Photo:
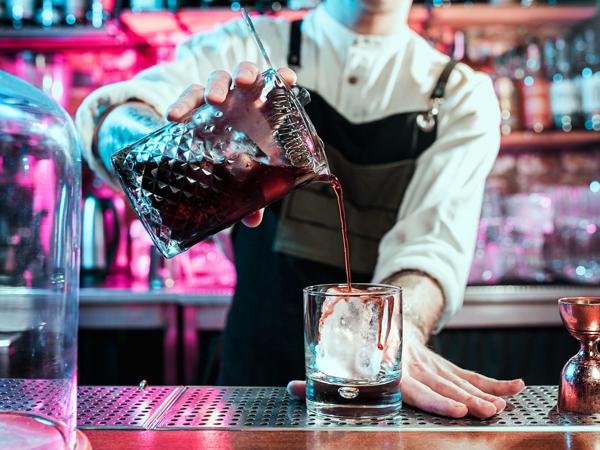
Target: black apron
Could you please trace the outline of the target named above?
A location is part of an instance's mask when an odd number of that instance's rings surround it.
[[[302,289],[308,285],[345,282],[344,264],[337,204],[330,186],[324,183],[314,183],[292,193],[285,199],[267,208],[261,225],[254,229],[236,225],[232,234],[237,274],[237,285],[223,338],[222,361],[219,385],[282,386],[292,379],[304,379],[303,312]],[[377,257],[378,245],[383,236],[395,223],[404,193],[414,173],[416,159],[435,142],[437,131],[437,115],[449,76],[456,63],[451,60],[441,74],[431,96],[429,110],[396,114],[379,120],[363,124],[351,124],[315,92],[311,92],[311,101],[305,108],[319,135],[323,139],[331,170],[340,180],[344,188],[353,282],[370,282]],[[301,65],[301,20],[291,24],[288,64],[292,67]]]

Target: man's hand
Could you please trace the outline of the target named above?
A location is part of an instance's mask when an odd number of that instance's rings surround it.
[[[410,323],[405,323],[405,328],[402,359],[402,375],[401,388],[404,401],[408,404],[432,413],[457,418],[463,417],[468,414],[480,418],[487,418],[503,410],[506,406],[506,401],[501,397],[515,395],[525,388],[524,382],[520,379],[509,381],[496,380],[458,367],[432,351],[426,346],[423,339]]]
[[[232,75],[225,71],[221,70],[213,72],[210,76],[206,85],[196,84],[189,86],[180,96],[168,109],[167,114],[167,118],[172,121],[179,120],[188,113],[205,103],[216,105],[224,102],[230,89],[233,85],[235,89],[247,89],[251,87],[255,84],[260,73],[258,67],[254,64],[250,62],[242,62],[237,66]],[[244,224],[250,227],[256,227],[261,223],[263,215],[262,209],[241,220]],[[278,72],[290,86],[296,84],[296,75],[290,68],[280,68]]]
[[[458,367],[427,348],[420,333],[409,324],[404,331],[401,389],[403,401],[407,404],[431,413],[456,418],[460,418],[469,415],[483,419],[493,416],[506,407],[506,401],[501,397],[515,395],[525,388],[524,382],[520,379],[509,381],[496,380]],[[293,381],[288,384],[288,392],[293,396],[304,398],[306,385],[305,381]]]

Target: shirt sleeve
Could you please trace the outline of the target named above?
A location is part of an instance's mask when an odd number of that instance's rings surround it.
[[[194,35],[187,41],[177,47],[175,59],[171,62],[157,65],[141,72],[130,80],[105,86],[95,91],[86,98],[76,113],[75,122],[84,143],[84,156],[92,169],[107,181],[111,182],[99,158],[93,153],[92,145],[95,129],[105,112],[110,108],[131,100],[141,101],[151,106],[160,114],[164,116],[167,109],[189,85],[196,83],[205,84],[211,72],[222,69],[231,72],[239,62],[247,60],[257,63],[262,70],[264,65],[244,23],[239,20],[217,26],[213,32]],[[282,52],[278,45],[282,42],[282,21],[259,17],[255,21],[256,28],[263,36],[273,36],[267,49],[272,51],[274,56],[279,57]]]
[[[444,310],[436,331],[437,333],[462,305],[465,287],[473,255],[486,178],[490,171],[499,150],[500,140],[499,126],[500,114],[498,105],[490,79],[484,75],[471,72],[466,77],[464,67],[454,78],[461,77],[456,88],[442,106],[437,139],[417,160],[415,173],[409,185],[400,209],[397,222],[380,242],[378,259],[373,280],[379,282],[402,270],[420,270],[435,278],[442,288],[445,300]]]

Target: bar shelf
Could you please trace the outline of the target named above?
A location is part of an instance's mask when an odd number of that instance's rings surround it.
[[[50,53],[72,50],[80,51],[120,49],[132,47],[139,43],[132,35],[115,23],[108,23],[102,28],[96,28],[85,26],[42,28],[28,28],[16,30],[14,29],[0,28],[0,52],[7,53],[15,53],[19,51],[44,51]]]
[[[531,28],[552,24],[566,26],[585,20],[593,18],[597,12],[595,6],[550,6],[544,5],[525,7],[516,5],[499,6],[481,4],[477,5],[454,5],[447,7],[432,8],[430,26],[447,26],[455,28],[466,28],[498,25],[511,26],[519,26]]]
[[[239,18],[239,12],[226,8],[185,8],[174,13],[168,11],[137,13],[127,11],[122,14],[119,22],[115,21],[108,22],[103,28],[98,29],[86,26],[43,28],[28,28],[17,30],[6,28],[0,28],[0,51],[15,52],[21,50],[46,51],[104,49],[130,47],[142,44],[152,44],[157,35],[172,40],[172,44],[181,42],[188,34],[212,30],[216,24]],[[568,26],[594,17],[596,13],[595,6],[530,6],[454,5],[446,7],[432,8],[421,5],[414,5],[410,11],[409,22],[412,26],[467,28],[499,25],[513,27],[538,27],[544,25],[557,25]],[[283,9],[273,15],[290,20],[299,19],[307,12]]]
[[[448,26],[456,28],[496,25],[537,27],[545,24],[561,25],[570,25],[594,17],[597,9],[592,5],[562,6],[552,6],[544,5],[525,7],[514,5],[498,6],[483,4],[477,5],[455,5],[433,8],[422,5],[413,5],[410,12],[409,23],[423,23],[435,26]],[[215,22],[225,21],[239,17],[239,13],[226,8],[192,9],[182,9],[176,13],[185,24],[194,32],[205,31],[208,24],[212,26]],[[302,17],[307,11],[303,10],[297,11],[283,9],[274,15],[292,20]]]
[[[554,131],[550,131],[539,133],[519,131],[502,137],[501,149],[505,151],[526,150],[551,149],[568,149],[591,146],[600,147],[600,132],[590,131],[574,131],[570,132]]]

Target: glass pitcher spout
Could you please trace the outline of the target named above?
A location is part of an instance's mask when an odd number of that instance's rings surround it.
[[[276,93],[273,100],[275,107],[281,109],[280,114],[286,119],[281,121],[275,131],[275,135],[285,137],[282,145],[286,150],[289,161],[294,165],[299,166],[310,167],[315,175],[315,182],[322,178],[330,176],[329,166],[326,157],[324,144],[318,135],[304,108],[311,100],[309,91],[299,86],[289,87],[279,73],[271,68],[264,73],[265,79],[273,79],[275,89],[271,92]]]

